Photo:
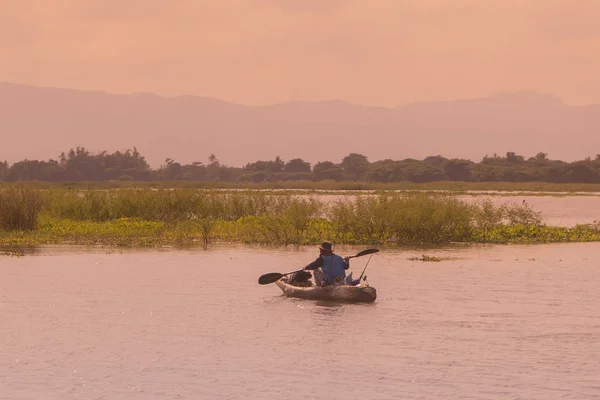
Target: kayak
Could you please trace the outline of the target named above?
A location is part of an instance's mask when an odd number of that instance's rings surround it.
[[[376,289],[361,282],[358,286],[342,285],[333,285],[322,288],[316,286],[311,282],[311,286],[298,286],[292,285],[287,282],[286,277],[275,282],[282,291],[285,296],[313,300],[323,300],[347,302],[374,302],[376,299]]]

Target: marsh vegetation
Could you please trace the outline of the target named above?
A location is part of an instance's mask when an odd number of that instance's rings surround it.
[[[166,244],[233,242],[272,244],[314,244],[326,238],[340,244],[369,244],[384,245],[466,243],[526,243],[592,241],[600,240],[600,230],[597,225],[579,225],[570,228],[546,226],[541,215],[526,204],[496,205],[487,199],[468,203],[450,195],[426,193],[383,193],[368,195],[344,196],[327,203],[312,195],[299,196],[286,192],[267,192],[247,190],[231,191],[187,189],[159,189],[141,188],[133,189],[81,190],[62,188],[41,189],[32,187],[7,185],[0,188],[0,244],[35,244],[62,243],[143,246]]]

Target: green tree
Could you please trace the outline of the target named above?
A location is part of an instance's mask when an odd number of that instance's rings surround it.
[[[447,161],[442,165],[443,172],[448,179],[454,181],[470,181],[472,177],[471,176],[471,167],[473,163],[471,161],[462,159],[452,159]]]
[[[162,179],[169,180],[182,180],[182,165],[170,158],[165,158],[165,164],[162,168],[161,175]]]
[[[392,182],[401,180],[401,177],[397,175],[398,167],[398,162],[387,159],[388,160],[378,161],[370,164],[365,175],[365,179],[368,181],[381,182]]]
[[[322,180],[338,180],[342,179],[343,171],[341,167],[329,161],[325,161],[323,162],[318,162],[313,168],[313,179],[317,181]]]
[[[511,152],[507,152],[506,155],[506,162],[513,164],[525,162],[524,157],[516,154],[517,153]]]
[[[423,160],[424,163],[433,165],[437,167],[441,167],[449,160],[439,155],[435,156],[431,156],[427,157]]]
[[[206,168],[206,178],[210,181],[215,181],[220,180],[221,165],[215,154],[210,154],[209,158],[208,159],[209,162]]]
[[[569,182],[586,183],[596,183],[600,182],[600,176],[597,170],[592,167],[589,162],[583,161],[579,161],[573,163],[569,165],[566,172],[569,180]]]
[[[405,169],[408,182],[409,181],[419,183],[438,181],[444,180],[444,175],[442,169],[434,165],[423,163],[415,163],[408,165]]]
[[[311,171],[311,167],[309,163],[299,158],[296,158],[291,160],[284,164],[283,171],[289,173],[310,173]]]
[[[343,174],[354,180],[359,180],[363,178],[369,166],[368,158],[362,154],[352,153],[343,158],[341,165]]]
[[[245,171],[250,172],[263,172],[267,174],[271,174],[281,172],[283,171],[284,163],[278,156],[276,159],[271,161],[257,161],[253,163],[248,163],[244,168]]]
[[[194,162],[191,164],[182,166],[182,176],[184,180],[190,180],[201,181],[206,179],[206,166],[204,166],[202,162]]]
[[[215,154],[213,153],[211,153],[208,159],[209,163],[209,166],[220,166],[220,163],[217,158]]]

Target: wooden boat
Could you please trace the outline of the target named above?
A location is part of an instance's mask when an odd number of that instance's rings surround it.
[[[285,277],[275,282],[282,291],[285,296],[290,297],[314,300],[324,300],[356,303],[361,302],[374,302],[376,299],[376,289],[363,282],[356,286],[342,285],[332,285],[321,288],[316,286],[310,281],[310,286],[297,286],[289,284]]]

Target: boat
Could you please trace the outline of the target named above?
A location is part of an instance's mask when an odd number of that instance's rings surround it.
[[[316,286],[310,281],[300,286],[293,285],[288,282],[287,278],[284,277],[275,282],[282,291],[285,296],[313,300],[324,300],[355,303],[367,303],[374,302],[377,296],[375,288],[371,287],[364,281],[355,286],[347,285],[332,285],[321,288]]]

